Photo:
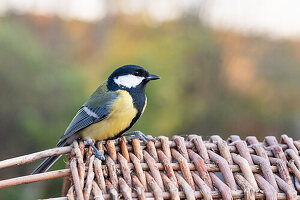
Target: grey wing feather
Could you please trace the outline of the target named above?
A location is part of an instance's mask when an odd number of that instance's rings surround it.
[[[75,116],[66,130],[64,134],[60,139],[57,145],[57,146],[75,133],[85,128],[94,123],[96,123],[104,119],[109,115],[110,111],[110,106],[113,102],[117,96],[116,95],[112,95],[110,99],[110,101],[108,101],[99,107],[88,107],[88,103],[85,103],[79,110]],[[91,115],[91,113],[86,111],[86,109],[90,110],[92,112],[97,115]]]
[[[86,127],[94,122],[95,118],[94,117],[87,114],[83,108],[85,107],[81,107],[80,109],[75,116],[66,130],[64,135],[71,134],[76,132],[80,130],[85,127]]]

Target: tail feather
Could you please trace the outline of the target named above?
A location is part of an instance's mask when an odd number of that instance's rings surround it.
[[[59,156],[54,156],[46,158],[31,174],[35,174],[42,173],[48,170],[62,155],[57,155]]]
[[[63,155],[59,155],[55,156],[52,156],[45,159],[31,174],[36,174],[46,172],[59,158]],[[70,144],[70,142],[71,140],[71,142],[73,141],[73,137],[70,137],[70,141],[67,139],[63,140],[64,141],[59,141],[59,144],[58,142],[57,147],[61,147],[66,146]]]

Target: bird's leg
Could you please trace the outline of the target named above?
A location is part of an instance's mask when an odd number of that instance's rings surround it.
[[[94,144],[92,139],[90,138],[89,138],[85,140],[87,144],[91,146],[94,150],[93,154],[94,154],[96,158],[100,159],[101,161],[105,161],[105,157],[104,156],[97,148]]]
[[[127,138],[129,139],[127,140],[133,140],[131,139],[137,138],[143,140],[147,145],[148,141],[155,141],[155,138],[151,138],[146,136],[145,134],[140,131],[134,131],[132,132],[131,132],[123,134],[123,136],[131,136]]]

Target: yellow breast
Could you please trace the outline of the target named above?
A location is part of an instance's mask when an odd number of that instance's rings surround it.
[[[129,127],[130,124],[132,120],[136,115],[138,111],[137,110],[134,106],[133,104],[133,100],[131,96],[128,92],[123,90],[119,90],[119,95],[115,102],[113,104],[111,108],[111,112],[107,118],[97,123],[93,124],[82,130],[78,133],[84,138],[91,138],[95,140],[102,140],[113,137],[114,136]]]

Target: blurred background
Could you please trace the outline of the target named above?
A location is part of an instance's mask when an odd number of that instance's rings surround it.
[[[18,156],[54,147],[78,109],[103,80],[107,78],[114,69],[125,64],[135,64],[143,66],[151,72],[161,76],[161,80],[152,83],[147,87],[148,106],[143,116],[132,129],[156,136],[163,135],[200,134],[206,139],[213,134],[221,135],[224,139],[233,134],[237,134],[244,138],[249,135],[256,135],[261,141],[265,135],[279,136],[284,133],[299,140],[300,120],[300,14],[299,10],[300,2],[296,0],[285,1],[275,0],[209,0],[163,0],[159,1],[131,0],[0,0],[0,137],[0,160]],[[56,197],[60,196],[62,178],[43,182],[0,189],[0,199],[32,199]],[[0,170],[1,179],[10,178],[29,174],[40,162],[24,165]],[[65,158],[59,161],[52,169],[64,168]]]

